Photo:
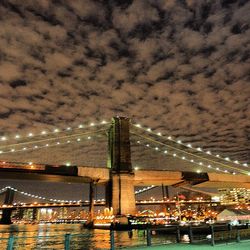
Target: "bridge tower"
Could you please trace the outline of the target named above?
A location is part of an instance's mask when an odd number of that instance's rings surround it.
[[[130,138],[129,133],[129,129],[130,119],[123,117],[114,117],[112,119],[111,126],[109,130],[108,162],[108,166],[110,169],[110,181],[108,185],[107,184],[106,195],[107,204],[109,207],[113,207],[114,214],[120,215],[129,214],[134,214],[136,210],[135,203],[134,185],[133,183],[134,175],[131,161]]]
[[[4,208],[2,212],[2,217],[0,221],[0,224],[11,224],[11,218],[12,208]],[[12,205],[14,198],[14,190],[13,190],[9,188],[7,188],[7,191],[6,189],[5,194],[4,205]]]

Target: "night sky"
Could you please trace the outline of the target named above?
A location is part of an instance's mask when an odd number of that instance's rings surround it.
[[[205,0],[201,1],[189,0],[108,1],[68,0],[63,1],[31,0],[1,0],[0,5],[0,136],[11,137],[16,134],[39,133],[43,130],[61,129],[71,126],[101,122],[103,118],[108,121],[115,115],[130,117],[134,123],[139,123],[162,133],[222,155],[244,162],[250,162],[250,36],[250,2],[246,0]],[[33,161],[43,155],[43,162],[63,164],[68,160],[73,164],[106,166],[106,142],[105,133],[93,140],[71,147],[69,155],[65,154],[67,148],[53,147],[54,152],[64,152],[63,156],[50,159],[39,151],[23,156],[19,154],[4,155],[0,160]],[[4,187],[8,180],[0,182]],[[15,183],[20,185],[25,189],[25,184]],[[136,161],[140,162],[140,157]]]

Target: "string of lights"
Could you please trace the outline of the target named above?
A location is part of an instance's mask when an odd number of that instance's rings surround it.
[[[46,201],[62,203],[74,203],[78,202],[79,203],[83,201],[81,200],[67,200],[51,198],[46,197],[35,194],[31,194],[31,193],[19,190],[10,186],[3,187],[5,188],[0,189],[0,193],[2,193],[6,191],[8,189],[12,190],[15,192],[19,193],[24,196],[28,197],[42,200]],[[152,186],[145,187],[142,189],[135,191],[135,195],[148,191],[156,187],[155,185],[150,185]],[[105,199],[99,199],[97,200],[93,200],[96,201],[105,201]],[[85,200],[84,202],[89,202],[89,200]]]
[[[0,194],[4,193],[6,191],[7,187],[3,187],[5,188],[0,189]]]
[[[74,128],[70,127],[65,128],[61,130],[57,128],[56,128],[52,131],[46,130],[42,130],[40,133],[36,134],[32,132],[29,132],[29,133],[25,135],[17,134],[13,136],[11,134],[10,136],[4,135],[0,137],[0,142],[5,142],[12,139],[17,140],[28,138],[28,139],[43,136],[47,136],[53,134],[61,133],[66,132],[70,132],[72,131],[84,129],[96,126],[102,126],[110,123],[106,122],[108,121],[103,120],[99,123],[93,123],[93,122],[87,125],[80,124],[79,126]]]
[[[137,141],[137,143],[143,145],[148,148],[152,148],[157,152],[164,153],[162,154],[166,155],[180,159],[184,161],[189,162],[198,166],[216,170],[217,171],[235,175],[237,170],[240,173],[247,174],[245,175],[250,175],[250,172],[236,168],[236,167],[229,166],[222,163],[212,161],[212,160],[201,157],[185,151],[155,140],[132,132],[132,134],[133,134],[141,138],[145,139],[154,143],[155,144],[160,144],[160,145],[171,149],[174,152],[170,152],[166,149],[162,150],[158,147],[151,146],[150,144],[144,144],[140,141]],[[215,167],[210,164],[206,164],[202,161],[197,161],[193,159],[196,157],[203,159],[203,160],[211,162],[211,161],[217,165],[218,164],[223,165],[224,170],[218,167]],[[183,153],[186,154],[191,155],[193,158],[188,158],[183,155]],[[177,154],[176,150],[177,151],[181,151],[182,155]],[[230,168],[234,170],[233,172],[230,172],[228,168]],[[200,168],[196,171],[201,174],[201,172]]]
[[[140,194],[155,188],[157,186],[153,185],[150,185],[152,186],[145,187],[136,191],[135,190],[135,195]]]
[[[202,152],[212,157],[214,157],[225,161],[234,163],[235,164],[240,165],[244,167],[249,167],[249,164],[247,163],[241,163],[240,161],[236,160],[232,160],[228,157],[222,157],[222,156],[218,154],[214,154],[210,151],[205,151],[200,147],[196,147],[198,148],[192,147],[192,145],[190,143],[186,144],[184,143],[180,140],[176,140],[171,136],[162,136],[164,135],[160,132],[154,132],[151,128],[147,128],[142,126],[139,124],[135,124],[131,123],[131,125],[148,133],[152,134],[156,136],[161,137],[172,142],[179,144],[187,148],[189,148],[197,152]]]
[[[82,138],[85,137],[89,140],[91,140],[92,139],[91,134],[99,134],[107,130],[103,129],[101,130],[93,131],[89,132],[74,134],[72,135],[59,137],[46,139],[44,140],[35,141],[19,144],[15,144],[7,145],[3,147],[1,147],[0,154],[4,154],[15,153],[24,151],[35,150],[49,147],[60,146],[76,142],[81,142]],[[41,145],[42,142],[47,142],[50,141],[56,141],[52,143],[46,143]],[[31,144],[36,144],[31,146],[25,146]],[[63,142],[59,140],[65,140],[66,138],[67,140]],[[20,148],[21,145],[26,147],[24,147]],[[4,151],[3,148],[7,148]]]
[[[35,194],[31,194],[31,193],[19,190],[10,186],[7,186],[1,189],[2,190],[6,191],[8,189],[13,190],[13,191],[18,193],[24,196],[37,199],[46,201],[55,202],[61,203],[61,202],[65,203],[69,203],[82,202],[82,200],[77,200],[79,201],[73,200],[63,200],[59,199],[51,198],[46,197]]]

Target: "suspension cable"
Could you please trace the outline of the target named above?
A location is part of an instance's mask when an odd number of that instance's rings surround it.
[[[140,135],[134,132],[130,132],[130,133],[135,135],[139,137],[159,145],[167,147],[172,149],[173,150],[181,152],[185,154],[190,155],[197,158],[210,162],[213,162],[215,164],[221,165],[221,166],[233,169],[248,175],[248,172],[244,170],[240,169],[236,167],[230,166],[220,162],[215,161],[211,159],[206,158],[192,153],[186,151],[167,144],[156,140],[144,135]]]

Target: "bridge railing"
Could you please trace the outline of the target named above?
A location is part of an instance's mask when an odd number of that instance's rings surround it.
[[[178,225],[162,228],[149,228],[142,230],[132,230],[119,232],[112,230],[90,230],[86,233],[72,233],[50,235],[28,236],[22,236],[10,235],[7,239],[7,237],[0,238],[0,242],[1,250],[30,249],[39,249],[43,248],[50,249],[62,249],[66,250],[75,249],[111,249],[109,250],[119,249],[124,247],[141,246],[149,246],[184,242],[192,244],[214,245],[223,243],[234,242],[239,242],[243,240],[250,239],[250,229],[247,224],[244,229],[242,225],[241,227],[230,227],[225,231],[216,231],[217,229],[213,225],[207,226],[205,233],[197,233],[198,227],[186,226],[186,229]]]

